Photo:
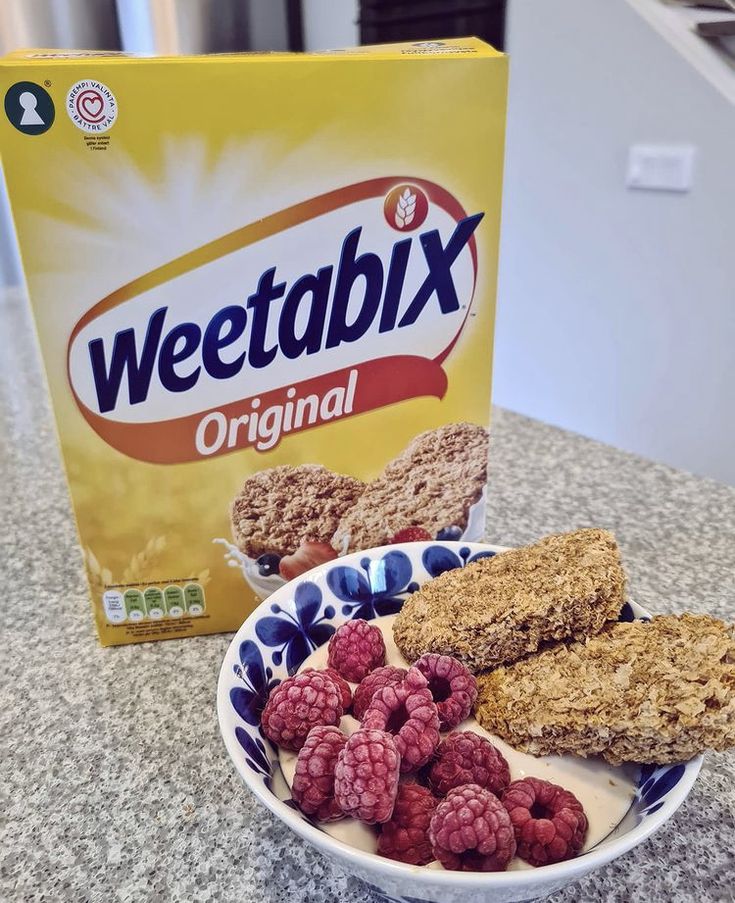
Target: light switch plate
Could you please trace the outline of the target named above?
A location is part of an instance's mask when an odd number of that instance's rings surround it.
[[[684,192],[691,190],[692,186],[695,154],[696,150],[692,145],[670,145],[636,144],[629,148],[626,184],[629,188],[646,190]]]

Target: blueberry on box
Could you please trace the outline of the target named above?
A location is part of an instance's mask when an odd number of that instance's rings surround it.
[[[280,558],[278,555],[271,553],[265,553],[257,558],[256,563],[260,575],[264,577],[279,573]]]

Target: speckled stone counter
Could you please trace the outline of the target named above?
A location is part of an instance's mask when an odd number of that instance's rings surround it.
[[[215,689],[219,665],[231,636],[223,635],[107,649],[97,644],[84,583],[82,564],[28,314],[21,296],[0,296],[0,414],[3,424],[0,442],[3,592],[0,663],[0,901],[188,901],[309,901],[313,903],[377,903],[378,897],[289,832],[249,795],[231,766],[219,736],[215,713]],[[618,535],[629,574],[631,596],[656,613],[690,609],[735,619],[735,489],[687,475],[498,409],[494,418],[488,540],[509,545],[525,543],[545,533],[587,525],[606,525]],[[709,754],[693,792],[671,822],[639,848],[551,899],[559,901],[735,901],[735,754]]]

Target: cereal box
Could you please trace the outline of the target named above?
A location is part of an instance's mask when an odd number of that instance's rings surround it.
[[[479,539],[483,531],[507,68],[505,57],[475,38],[316,53],[167,58],[33,51],[2,60],[2,159],[101,640],[106,645],[232,630],[276,587],[320,562],[363,548],[432,537]]]

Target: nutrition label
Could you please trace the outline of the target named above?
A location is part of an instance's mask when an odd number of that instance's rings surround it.
[[[202,615],[205,610],[205,599],[203,587],[194,581],[182,585],[171,584],[162,587],[152,586],[145,588],[109,589],[104,592],[102,598],[107,621],[114,624],[133,622]]]

